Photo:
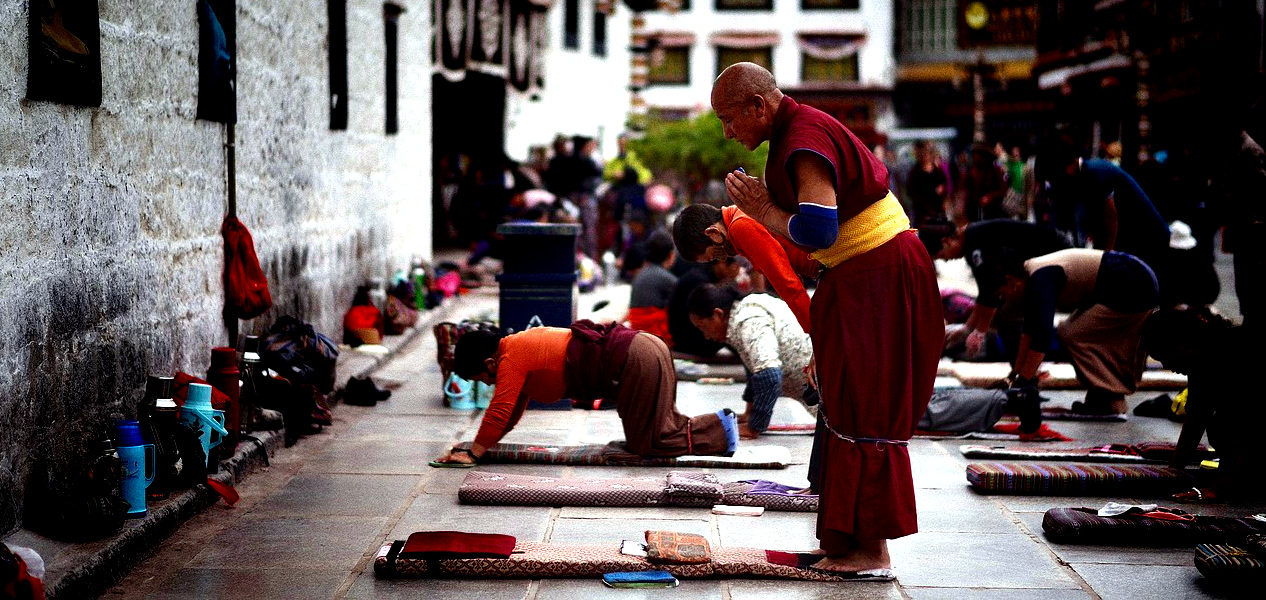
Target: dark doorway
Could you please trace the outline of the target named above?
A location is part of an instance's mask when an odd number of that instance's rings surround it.
[[[492,187],[501,175],[504,165],[504,142],[506,99],[506,83],[504,78],[468,71],[462,81],[452,82],[440,75],[433,75],[432,123],[433,127],[433,247],[438,248],[464,246],[471,242],[481,227],[486,205],[497,201],[476,190]]]

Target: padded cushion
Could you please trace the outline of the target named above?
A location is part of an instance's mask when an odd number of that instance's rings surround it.
[[[656,565],[642,557],[620,554],[620,543],[593,545],[567,545],[519,541],[512,556],[506,559],[423,560],[400,557],[393,547],[404,543],[388,541],[382,545],[374,561],[375,575],[380,578],[403,577],[444,577],[477,579],[500,578],[515,578],[519,579],[599,577],[606,573],[657,570],[665,570],[680,578],[737,577],[823,581],[848,581],[843,578],[816,571],[775,564],[768,560],[766,550],[751,548],[713,548],[711,563],[688,565]]]
[[[650,476],[623,478],[560,478],[471,471],[458,489],[459,501],[465,504],[543,506],[655,506],[667,503],[663,476]]]
[[[469,533],[453,531],[434,531],[432,532],[416,532],[411,534],[401,550],[401,556],[412,558],[508,558],[516,545],[516,537],[498,534]]]
[[[1198,544],[1195,549],[1195,565],[1201,574],[1211,579],[1253,579],[1266,578],[1266,562],[1249,550],[1237,545],[1225,544]]]
[[[968,465],[966,471],[967,479],[977,490],[988,493],[1039,495],[1112,495],[1142,497],[1163,496],[1192,487],[1193,478],[1182,471],[1166,467],[1145,465],[1127,465],[1016,463],[974,463]]]
[[[665,491],[670,503],[676,506],[693,507],[710,507],[718,503],[722,496],[723,489],[722,485],[714,474],[701,472],[673,471],[667,474]]]
[[[1046,512],[1043,521],[1043,528],[1048,539],[1057,543],[1120,545],[1189,546],[1199,543],[1222,543],[1242,540],[1249,534],[1266,532],[1266,523],[1254,520],[1228,517],[1199,516],[1193,521],[1170,521],[1137,516],[1117,517],[1099,517],[1093,508],[1054,508]]]
[[[792,487],[774,482],[761,480],[745,480],[743,481],[724,484],[724,494],[719,504],[738,506],[760,506],[772,511],[809,512],[817,512],[819,497],[815,495],[799,494],[791,494]]]
[[[706,538],[698,534],[682,533],[670,531],[646,530],[645,535],[647,558],[650,562],[658,564],[703,564],[711,561],[711,553],[710,546]]]

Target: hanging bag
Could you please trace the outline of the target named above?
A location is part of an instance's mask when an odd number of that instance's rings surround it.
[[[225,304],[225,314],[241,319],[251,319],[263,313],[273,305],[267,280],[261,268],[254,247],[252,236],[245,226],[235,217],[231,215],[225,218],[221,231],[225,244],[225,266],[224,270]]]

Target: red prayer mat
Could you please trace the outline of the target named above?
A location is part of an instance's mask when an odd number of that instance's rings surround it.
[[[452,531],[434,531],[432,532],[416,532],[410,535],[400,552],[401,557],[423,559],[508,558],[512,553],[516,544],[516,537],[499,534],[483,534]]]

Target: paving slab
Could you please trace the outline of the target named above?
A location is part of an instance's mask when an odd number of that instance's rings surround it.
[[[439,441],[419,441],[363,440],[348,438],[333,439],[303,466],[303,473],[363,473],[386,474],[428,474],[434,469],[427,464],[451,447],[450,443]]]
[[[462,580],[440,579],[376,579],[370,568],[359,575],[345,597],[360,600],[415,600],[427,598],[449,600],[522,600],[527,597],[529,587],[533,584],[530,580]]]
[[[386,538],[392,540],[403,540],[416,531],[461,531],[475,533],[499,533],[513,536],[518,539],[530,541],[543,541],[553,509],[549,507],[499,507],[459,505],[455,496],[432,494],[424,494],[415,498],[398,522],[391,529]]]
[[[716,518],[722,547],[752,547],[770,550],[811,551],[819,547],[816,531],[817,513],[776,512],[766,511],[761,517],[720,516]]]
[[[420,486],[422,479],[420,475],[376,475],[301,473],[290,480],[284,488],[258,505],[255,510],[256,515],[273,515],[300,514],[312,516],[324,515],[375,516],[387,517],[394,514]]]
[[[730,600],[897,600],[903,598],[896,582],[877,582],[833,583],[777,580],[750,580],[734,579],[728,581]]]
[[[471,415],[436,416],[432,415],[394,415],[370,413],[357,420],[355,424],[344,433],[343,438],[367,441],[396,441],[400,443],[409,443],[419,441],[428,441],[449,442],[472,425]]]
[[[1074,564],[1069,565],[1105,600],[1111,600],[1135,598],[1181,598],[1185,600],[1198,600],[1229,597],[1220,592],[1226,591],[1198,584],[1202,577],[1193,565],[1183,566],[1120,565],[1106,564]],[[1258,589],[1254,594],[1261,594]]]
[[[208,542],[188,564],[187,569],[216,569],[255,564],[260,568],[277,569],[299,569],[320,568],[327,571],[350,570],[379,538],[379,532],[387,522],[387,517],[339,516],[311,517],[281,516],[246,517]]]
[[[710,522],[694,520],[671,520],[641,519],[633,521],[625,519],[569,519],[559,518],[554,523],[549,542],[563,544],[619,544],[621,540],[644,540],[646,530],[664,530],[703,535],[707,538],[710,544],[718,544],[717,537]]]
[[[908,597],[917,600],[1030,600],[1038,597],[1044,600],[1085,600],[1095,598],[1090,592],[1083,590],[1064,589],[998,588],[913,587],[908,586],[903,588]]]
[[[282,570],[273,569],[225,568],[200,568],[182,569],[170,574],[160,586],[161,591],[153,592],[140,597],[156,600],[204,600],[210,598],[312,598],[329,597],[345,577],[344,573],[336,569],[295,567]],[[118,594],[110,593],[109,598],[118,598]]]
[[[1018,530],[1011,516],[1000,506],[993,503],[977,502],[972,491],[960,488],[916,488],[916,500],[918,524],[920,532],[938,532],[979,533]]]
[[[970,535],[939,532],[926,532],[889,542],[890,552],[902,585],[921,586],[1034,588],[1066,589],[1079,587],[1043,545],[1023,533],[974,533]]]
[[[591,598],[618,598],[622,600],[657,600],[663,598],[691,599],[696,598],[721,598],[722,582],[713,580],[697,580],[681,579],[677,588],[641,589],[615,589],[606,587],[598,577],[584,579],[557,579],[541,580],[536,598],[543,600],[587,600]]]

